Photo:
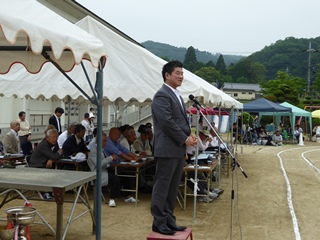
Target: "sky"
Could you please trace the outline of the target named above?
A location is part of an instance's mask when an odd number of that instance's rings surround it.
[[[122,0],[76,0],[82,5],[124,33],[140,43],[149,40],[174,46],[187,48],[191,46],[198,50],[213,53],[244,55],[248,55],[287,37],[304,38],[315,38],[320,36],[320,16],[319,12],[320,6],[320,0],[270,0],[266,1],[256,0],[226,0],[220,1],[212,0]]]

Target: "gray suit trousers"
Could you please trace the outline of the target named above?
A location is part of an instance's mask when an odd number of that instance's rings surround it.
[[[167,223],[175,226],[176,220],[174,214],[174,210],[176,202],[176,198],[181,177],[185,161],[185,158],[161,158],[157,157],[159,158],[155,158],[156,162],[156,169],[155,178],[152,195],[151,206],[151,213],[154,218],[153,225],[157,227],[164,227]]]

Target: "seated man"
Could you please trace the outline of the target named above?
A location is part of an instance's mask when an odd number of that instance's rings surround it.
[[[46,131],[46,134],[45,139],[42,140],[35,149],[31,156],[31,157],[28,163],[29,167],[40,168],[52,168],[53,163],[52,160],[56,160],[61,159],[63,155],[62,153],[62,149],[59,149],[57,144],[58,134],[57,130],[55,129],[50,129]],[[41,194],[41,198],[44,199],[52,199],[52,194],[47,192],[42,192]]]
[[[258,136],[261,141],[261,144],[264,145],[273,145],[272,138],[272,137],[268,135],[264,126],[265,125],[261,125],[259,129],[258,130]],[[267,141],[265,144],[263,140],[266,140]]]
[[[199,137],[197,138],[198,142],[198,148],[200,152],[201,152],[208,148],[209,144],[211,140],[208,135],[208,133],[204,131],[199,131]],[[188,158],[187,162],[190,162],[192,157],[195,155],[196,150],[196,146],[187,146],[186,150]]]
[[[218,132],[218,131],[217,127],[213,126],[214,127],[214,131],[213,129],[210,129],[210,131],[209,135],[208,135],[211,140],[212,141],[209,141],[208,149],[207,147],[206,150],[208,151],[214,150],[218,150],[220,147],[220,150],[223,152],[227,151],[225,149],[225,145],[221,143],[217,136]]]
[[[15,154],[20,153],[20,145],[18,132],[20,129],[20,123],[16,120],[15,120],[10,123],[10,131],[7,133],[3,139],[3,150],[4,154]]]
[[[64,143],[67,139],[67,138],[73,134],[74,134],[74,131],[77,124],[77,122],[71,122],[68,127],[68,129],[61,133],[58,138],[58,142],[59,148],[63,148],[62,147]]]
[[[315,133],[316,137],[320,137],[320,125],[318,126],[317,127]]]
[[[273,141],[275,145],[273,146],[281,146],[283,141],[282,134],[281,136],[280,131],[276,131],[274,135],[273,136]]]
[[[103,150],[102,150],[101,155],[102,155],[101,170],[101,181],[102,187],[105,186],[109,185],[110,195],[109,203],[107,204],[111,207],[115,207],[116,206],[115,199],[120,197],[121,195],[121,181],[119,177],[115,175],[112,172],[108,172],[108,168],[113,160],[117,158],[115,154],[108,157],[104,156]],[[87,161],[91,171],[95,172],[96,171],[97,163],[97,144],[91,148],[91,149],[90,153],[89,153]],[[107,135],[104,133],[102,133],[102,148],[103,149],[107,141]]]
[[[120,142],[118,142],[119,139],[121,134],[119,129],[114,127],[115,128],[111,128],[109,134],[107,142],[104,148],[104,151],[107,156],[112,156],[110,155],[116,154],[118,159],[119,158],[124,159],[124,160],[129,161],[133,160],[137,161],[141,159],[141,157],[139,156],[137,156],[129,150],[121,145]]]
[[[40,168],[52,168],[52,160],[57,160],[62,158],[63,157],[62,152],[62,150],[57,147],[57,145],[58,133],[56,129],[51,129],[46,132],[46,134],[45,139],[40,142],[33,152],[29,161],[29,167]]]
[[[92,151],[90,150],[96,146],[96,142],[97,128],[94,128],[93,133],[93,138],[92,138],[87,146],[88,150]]]
[[[118,141],[120,137],[121,133],[119,129],[114,127],[110,129],[109,135],[107,139],[107,142],[104,148],[104,153],[108,156],[114,155],[114,154],[118,157],[116,158],[118,162],[122,159],[126,161],[137,161],[141,159],[141,156],[138,156],[133,153],[128,149],[121,145],[119,141]],[[128,197],[125,201],[126,202],[137,202],[135,201],[137,200],[132,197]],[[132,187],[130,182],[122,182],[126,185],[125,188],[132,188]],[[141,180],[141,178],[138,179]]]
[[[295,127],[294,133],[295,139],[299,141],[300,134],[303,134],[303,130],[298,123]],[[303,139],[304,141],[304,136]]]
[[[133,144],[136,139],[136,134],[134,129],[133,127],[126,132],[125,138],[123,138],[120,142],[121,145],[127,149],[129,149],[131,153],[136,153],[136,151],[133,146]]]
[[[150,146],[148,136],[149,138],[149,133],[147,127],[144,125],[140,125],[138,131],[140,134],[140,136],[134,141],[133,146],[133,147],[136,151],[136,152],[144,157],[151,156],[152,154]]]
[[[127,124],[124,125],[119,127],[120,132],[121,134],[118,140],[119,142],[124,138],[125,138],[126,135],[131,126]]]
[[[68,137],[66,141],[64,143],[62,148],[63,150],[64,156],[68,156],[75,157],[80,156],[79,153],[83,153],[85,156],[85,158],[87,158],[89,150],[88,150],[84,141],[85,129],[84,125],[78,124],[75,128],[74,134]],[[78,159],[79,161],[84,159]]]

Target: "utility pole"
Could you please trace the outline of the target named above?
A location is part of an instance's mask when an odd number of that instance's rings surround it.
[[[311,42],[309,42],[309,49],[305,51],[309,52],[308,53],[308,68],[307,83],[307,88],[306,95],[309,95],[310,93],[310,83],[311,67],[311,53],[316,52],[318,52],[318,50],[312,49],[311,46]]]

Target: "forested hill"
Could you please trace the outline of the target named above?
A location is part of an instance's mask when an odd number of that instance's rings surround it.
[[[178,60],[182,62],[184,61],[185,55],[187,51],[187,48],[182,47],[178,47],[172,46],[168,44],[160,43],[151,41],[147,41],[141,43],[145,48],[151,52],[159,57],[166,57],[170,60]],[[200,51],[197,49],[195,49],[197,60],[199,62],[206,63],[210,61],[214,63],[216,63],[218,59],[220,54],[219,53],[215,54],[210,53],[205,51]],[[228,66],[232,63],[236,63],[237,62],[242,58],[245,56],[233,55],[223,55],[225,64]]]
[[[309,44],[311,41],[311,79],[315,77],[314,75],[317,69],[316,68],[320,61],[320,52],[317,51],[320,50],[320,37],[308,39],[304,38],[299,38],[289,37],[283,40],[279,40],[273,44],[264,48],[260,51],[253,54],[249,56],[252,62],[258,62],[264,65],[267,71],[265,76],[266,80],[274,79],[276,77],[277,71],[285,71],[294,76],[301,77],[307,79],[308,66],[309,48]]]

